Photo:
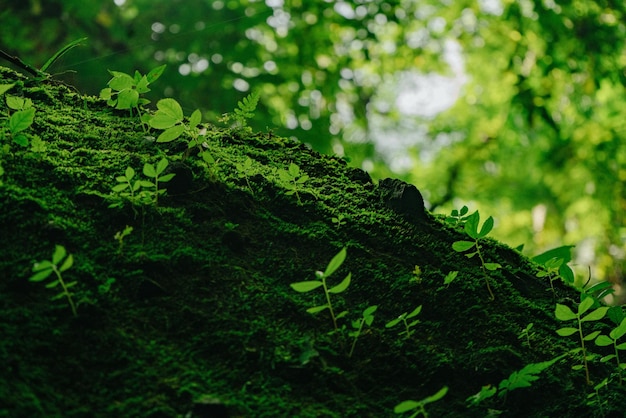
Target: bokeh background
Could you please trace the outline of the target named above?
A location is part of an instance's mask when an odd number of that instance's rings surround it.
[[[146,73],[157,65],[168,64],[165,74],[153,84],[149,98],[175,97],[188,112],[200,107],[205,121],[214,122],[252,90],[260,91],[261,99],[252,127],[301,140],[320,152],[345,156],[352,165],[366,169],[376,179],[392,176],[411,182],[423,192],[428,208],[440,214],[465,205],[497,220],[493,235],[513,247],[524,244],[523,252],[529,256],[563,244],[576,244],[575,270],[586,277],[589,265],[595,278],[620,280],[625,257],[626,155],[626,4],[621,0],[129,0],[92,1],[76,0],[4,0],[0,9],[0,49],[38,67],[65,44],[82,37],[89,37],[83,46],[71,50],[48,70],[58,79],[73,85],[83,93],[97,95],[111,77],[106,70]]]

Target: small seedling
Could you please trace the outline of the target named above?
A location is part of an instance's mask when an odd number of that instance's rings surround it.
[[[278,175],[281,182],[282,186],[288,190],[285,194],[290,195],[296,194],[297,199],[300,206],[302,203],[298,194],[298,190],[303,184],[309,180],[309,176],[301,173],[299,166],[294,163],[290,163],[288,170],[278,169]]]
[[[451,211],[450,215],[446,217],[445,222],[454,226],[460,226],[464,225],[465,221],[467,220],[468,216],[466,216],[469,211],[468,206],[464,206],[459,210],[455,209]]]
[[[411,327],[412,327],[421,321],[417,319],[410,322],[408,320],[415,317],[420,313],[422,309],[422,304],[416,308],[410,313],[406,312],[402,314],[397,318],[389,322],[384,326],[387,328],[391,328],[395,326],[401,322],[404,324],[405,330],[398,334],[406,334],[406,338],[410,338],[411,334]]]
[[[559,271],[564,262],[564,258],[553,257],[545,262],[543,265],[546,270],[541,270],[537,272],[536,277],[540,278],[547,277],[549,280],[550,286],[554,296],[556,297],[556,295],[554,287],[553,282],[560,277],[559,275]]]
[[[412,412],[408,418],[417,418],[420,414],[427,418],[428,416],[425,407],[428,404],[437,401],[441,399],[445,396],[448,391],[448,387],[444,385],[438,392],[419,401],[410,400],[404,401],[394,407],[394,413],[398,414],[402,414],[408,412]]]
[[[583,333],[582,322],[598,321],[604,317],[609,307],[604,306],[596,308],[583,317],[583,315],[593,307],[595,300],[590,297],[585,297],[579,304],[575,314],[568,306],[556,303],[555,314],[556,318],[562,321],[567,321],[576,320],[576,327],[565,327],[561,328],[556,331],[558,335],[566,337],[578,333],[580,341],[580,347],[572,352],[582,351],[583,365],[579,364],[572,367],[573,370],[585,369],[586,383],[591,384],[588,365],[588,360],[594,359],[595,355],[588,355],[586,350],[585,341],[589,341],[593,340],[599,336],[600,331],[595,331],[586,335]]]
[[[487,286],[491,300],[496,299],[491,288],[487,271],[494,271],[501,267],[501,265],[497,263],[486,263],[481,250],[481,245],[479,244],[479,240],[485,237],[492,230],[494,222],[492,217],[490,216],[486,219],[479,232],[478,228],[480,220],[480,216],[478,211],[476,211],[469,216],[468,215],[464,225],[464,230],[473,241],[457,241],[452,244],[452,248],[458,252],[464,252],[474,248],[473,252],[466,254],[469,259],[476,255],[479,257]]]
[[[355,330],[349,333],[349,337],[353,337],[353,342],[348,356],[352,357],[356,344],[357,340],[360,336],[362,334],[364,325],[370,326],[373,322],[374,318],[374,313],[377,309],[377,305],[372,305],[364,310],[360,319],[352,322],[352,326]]]
[[[115,233],[114,238],[118,243],[118,255],[122,254],[124,242],[124,238],[132,233],[133,229],[133,227],[126,225],[124,229]]]
[[[314,314],[327,309],[329,310],[335,331],[338,331],[337,320],[346,315],[347,311],[342,312],[336,316],[334,312],[330,297],[331,294],[338,294],[344,292],[349,286],[351,278],[351,272],[336,286],[329,288],[327,282],[327,278],[339,268],[343,263],[346,257],[346,248],[342,248],[332,259],[327,266],[324,272],[316,271],[315,275],[317,280],[297,282],[289,284],[297,292],[305,293],[316,289],[322,287],[324,291],[326,299],[326,304],[309,308],[307,312]]]
[[[557,274],[568,284],[573,284],[575,279],[573,270],[566,264],[572,260],[571,249],[575,246],[567,245],[568,246],[563,246],[552,249],[533,257],[533,261],[545,267],[548,271],[543,273],[543,277],[548,277],[553,274]],[[552,269],[559,263],[558,272]],[[563,260],[560,264],[558,261],[559,259]]]
[[[15,111],[11,114],[7,114],[6,121],[1,127],[1,131],[4,137],[5,131],[10,135],[15,143],[24,147],[28,146],[29,142],[29,137],[23,132],[31,126],[34,120],[35,112],[31,99],[16,96],[6,95],[6,102],[8,109]],[[13,86],[12,84],[10,85],[2,85],[5,86],[4,92]],[[0,89],[0,95],[3,93]]]
[[[105,88],[100,91],[100,98],[107,101],[108,105],[117,109],[124,110],[128,109],[132,114],[132,110],[135,109],[140,118],[144,132],[148,132],[145,126],[146,119],[142,116],[140,108],[151,102],[148,100],[139,96],[150,91],[149,85],[158,79],[163,73],[166,66],[162,65],[151,70],[147,75],[143,75],[136,71],[133,76],[122,72],[109,70],[109,73],[114,77],[106,84],[110,87]]]
[[[338,227],[340,227],[346,224],[345,217],[343,214],[339,214],[335,217],[332,217],[330,221]]]
[[[195,147],[202,151],[201,145],[204,141],[204,130],[200,126],[202,116],[199,109],[193,111],[186,124],[182,108],[176,100],[171,98],[162,99],[157,102],[157,110],[154,116],[150,117],[148,122],[151,127],[163,131],[157,138],[157,142],[170,142],[178,138],[185,132],[192,139],[187,143],[188,150]]]
[[[599,410],[599,416],[605,417],[604,409],[603,408],[603,404],[607,404],[609,402],[606,400],[602,401],[600,397],[600,392],[599,392],[602,387],[608,387],[608,378],[604,378],[601,382],[594,386],[594,392],[587,395],[587,400],[586,404],[593,407],[597,406]]]
[[[535,332],[531,332],[531,328],[532,329],[534,324],[533,323],[529,323],[524,330],[522,330],[518,336],[518,339],[524,339],[525,337],[528,347],[531,348],[531,344],[530,339],[535,336]]]
[[[69,282],[64,281],[61,273],[66,271],[73,266],[73,258],[72,253],[68,255],[65,248],[60,245],[56,245],[51,260],[43,260],[34,264],[32,270],[33,274],[28,280],[32,282],[40,282],[48,278],[54,272],[57,278],[45,285],[46,288],[54,288],[60,284],[62,291],[50,299],[57,300],[66,297],[74,316],[77,317],[77,312],[70,288],[76,285],[77,281]]]
[[[249,181],[249,176],[253,175],[256,173],[253,167],[253,161],[251,158],[247,157],[243,163],[236,163],[235,166],[238,172],[239,178],[244,178],[249,189],[254,194],[252,187]]]
[[[619,373],[619,382],[621,386],[623,382],[622,372],[626,369],[626,363],[620,362],[619,350],[626,350],[626,343],[622,343],[618,344],[617,341],[626,334],[626,318],[623,318],[621,322],[617,327],[610,331],[609,335],[598,335],[595,341],[596,345],[601,346],[607,346],[612,345],[614,350],[614,354],[610,354],[601,358],[600,362],[607,362],[615,358],[616,365]]]
[[[422,273],[421,268],[417,265],[415,265],[414,269],[412,272],[412,276],[410,280],[410,281],[414,282],[418,284],[422,282]]]
[[[124,175],[116,177],[117,185],[113,186],[112,191],[117,195],[118,199],[108,206],[110,207],[122,207],[124,200],[130,201],[133,206],[144,206],[152,204],[158,207],[158,196],[165,194],[165,189],[159,188],[159,183],[169,182],[176,174],[172,173],[162,175],[169,163],[165,157],[155,165],[145,162],[142,173],[153,181],[134,179],[136,172],[132,167],[128,167],[125,171]]]
[[[154,199],[154,205],[158,207],[158,196],[165,194],[165,189],[159,189],[159,183],[169,182],[176,175],[173,173],[162,175],[169,164],[168,160],[164,156],[156,165],[145,163],[143,169],[143,174],[148,177],[154,180],[150,181],[142,181],[142,187],[155,189],[151,192]]]

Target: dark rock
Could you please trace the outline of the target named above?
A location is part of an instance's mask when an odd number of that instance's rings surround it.
[[[395,212],[401,215],[407,220],[413,222],[424,220],[426,219],[424,203],[422,196],[418,189],[413,185],[398,179],[387,178],[379,181],[378,185],[381,195],[381,200],[391,209]]]

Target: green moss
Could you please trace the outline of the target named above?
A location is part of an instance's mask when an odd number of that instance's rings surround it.
[[[406,399],[422,399],[447,384],[450,393],[428,409],[435,417],[484,416],[485,410],[467,410],[464,400],[487,384],[495,384],[524,364],[551,359],[572,345],[555,335],[554,299],[545,282],[534,277],[535,266],[515,251],[490,239],[484,243],[488,258],[504,266],[491,277],[496,300],[489,303],[482,273],[475,261],[453,251],[450,244],[463,235],[431,215],[420,224],[409,224],[386,207],[374,183],[338,158],[320,155],[293,141],[262,133],[248,134],[208,125],[207,148],[218,163],[212,168],[177,143],[157,144],[145,136],[137,119],[49,80],[38,86],[23,79],[24,87],[10,92],[32,98],[37,112],[32,130],[45,141],[45,151],[35,152],[11,144],[0,160],[5,171],[0,188],[0,220],[3,230],[0,291],[0,353],[6,360],[6,378],[0,380],[0,399],[10,400],[0,407],[0,416],[185,416],[196,399],[210,397],[226,404],[233,416],[295,416],[304,417],[393,416],[393,406]],[[352,271],[351,287],[337,300],[338,308],[351,311],[345,325],[369,305],[380,305],[372,328],[359,339],[353,358],[347,359],[346,336],[328,333],[328,318],[305,313],[311,301],[290,289],[289,282],[312,279],[344,245],[349,255],[337,276]],[[566,364],[557,364],[529,389],[511,392],[505,402],[489,405],[507,414],[581,416],[591,411],[585,405],[587,388]],[[145,162],[153,163],[166,154],[184,182],[173,184],[158,206],[108,208],[111,189],[128,165],[139,171]],[[49,302],[46,291],[27,281],[33,261],[47,257],[56,244],[63,244],[77,259],[67,279],[76,280],[80,301],[76,320],[63,305]],[[287,168],[292,161],[311,178],[300,195],[302,205],[273,179],[274,169]],[[399,342],[396,332],[381,325],[420,304],[424,305],[412,339]],[[539,343],[528,349],[516,336],[530,322],[534,322]],[[234,164],[250,157],[258,173],[249,176],[250,187],[238,174]],[[132,225],[121,253],[114,234]],[[443,276],[456,269],[460,276],[447,288],[443,287]],[[0,83],[15,81],[18,75],[0,68]],[[421,282],[411,280],[415,264],[422,268]],[[346,223],[338,227],[330,219],[343,213]],[[601,381],[607,370],[596,366],[595,377]],[[99,287],[112,277],[116,280],[107,291]],[[558,288],[559,296],[576,297],[566,289]],[[226,222],[239,225],[232,230],[225,227]]]

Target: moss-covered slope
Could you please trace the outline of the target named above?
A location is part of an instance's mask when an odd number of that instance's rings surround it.
[[[568,417],[591,416],[599,407],[587,405],[589,392],[583,372],[569,370],[577,360],[569,356],[543,372],[530,388],[515,389],[504,398],[495,397],[469,409],[465,400],[488,384],[495,385],[526,364],[550,360],[576,346],[575,339],[559,337],[554,331],[562,325],[554,317],[555,298],[546,280],[535,278],[535,266],[514,250],[488,239],[482,244],[486,259],[503,267],[489,274],[496,300],[491,301],[478,260],[453,251],[451,244],[467,237],[431,214],[420,214],[419,199],[408,192],[398,206],[390,203],[390,191],[372,183],[367,174],[334,157],[319,155],[300,144],[264,133],[208,126],[205,146],[216,162],[208,165],[194,150],[186,157],[184,140],[161,145],[154,141],[155,132],[144,132],[137,118],[52,81],[37,82],[0,68],[0,84],[17,83],[7,94],[31,98],[36,109],[35,122],[27,132],[36,147],[22,147],[3,137],[0,207],[1,244],[0,271],[0,353],[3,370],[0,380],[0,417],[181,417],[191,411],[198,417],[391,417],[395,404],[408,399],[420,400],[448,386],[446,397],[425,407],[433,417],[483,417],[489,415],[534,417],[555,416]],[[176,175],[156,204],[112,207],[116,178],[132,167],[140,179],[145,162],[155,164],[165,156],[170,162],[168,169]],[[328,282],[335,285],[351,271],[353,280],[345,292],[331,296],[336,312],[349,311],[338,323],[346,329],[334,333],[328,310],[312,315],[306,309],[326,302],[321,290],[297,294],[289,283],[313,279],[342,247],[347,247],[347,260]],[[73,289],[78,315],[74,317],[65,298],[49,300],[59,291],[28,280],[34,262],[49,259],[58,244],[74,256],[74,265],[62,274],[67,281],[77,281]],[[378,305],[373,324],[361,334],[350,358],[352,322],[370,305]],[[292,162],[311,178],[294,193],[279,179],[277,169],[287,169]],[[385,328],[387,322],[422,305],[410,339],[400,334],[401,327]],[[615,385],[601,391],[604,411],[619,410],[620,389]],[[609,375],[610,367],[593,363],[592,378],[596,384]],[[530,348],[517,336],[531,321],[534,325]],[[563,304],[578,295],[557,286],[557,297]],[[245,177],[236,167],[250,157],[253,169]],[[449,271],[460,271],[457,279],[447,287],[442,282]],[[113,237],[128,225],[134,230],[120,242]],[[0,113],[7,116],[9,110],[2,99]],[[412,275],[416,265],[422,272],[417,281]]]

